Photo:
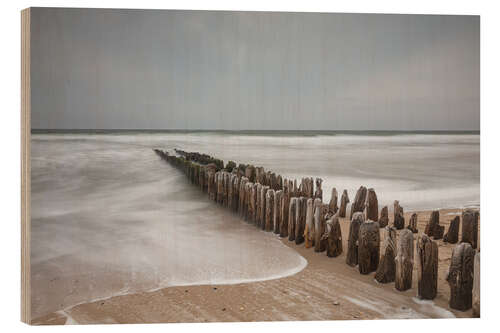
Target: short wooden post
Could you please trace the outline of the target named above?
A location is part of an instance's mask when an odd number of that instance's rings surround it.
[[[325,215],[328,210],[328,206],[322,203],[321,199],[317,198],[314,201],[314,223],[315,223],[314,227],[315,231],[314,244],[314,252],[321,252],[325,251],[326,247],[326,240],[322,240],[322,237],[325,231]]]
[[[477,248],[478,224],[478,214],[471,210],[465,210],[462,215],[462,237],[461,241],[462,243],[466,242],[471,244],[472,248]]]
[[[346,263],[350,266],[355,267],[358,263],[358,246],[359,230],[362,223],[364,223],[364,214],[361,212],[357,212],[353,214],[350,224],[348,242],[348,246],[346,258]]]
[[[395,200],[397,201],[394,201],[394,227],[399,230],[403,229],[405,221],[404,222],[404,217],[403,206],[402,208],[399,204],[399,201]]]
[[[303,197],[299,197],[297,200],[296,206],[296,210],[295,223],[296,223],[295,230],[295,240],[296,244],[300,244],[304,242],[305,217],[306,213],[307,198]]]
[[[273,231],[276,235],[280,233],[280,228],[281,210],[281,206],[280,208],[282,197],[283,191],[281,190],[277,190],[274,195],[274,199],[273,204],[274,204],[273,209]]]
[[[378,201],[376,193],[374,189],[370,188],[367,193],[366,210],[366,216],[367,220],[371,220],[377,222],[379,217],[378,216]]]
[[[338,215],[333,215],[326,223],[326,231],[325,235],[327,239],[326,244],[326,252],[327,256],[332,257],[336,257],[343,253],[342,239],[342,235]]]
[[[380,241],[379,226],[378,222],[368,220],[360,225],[358,240],[358,266],[360,274],[368,274],[377,270],[379,262],[380,248]]]
[[[273,189],[269,189],[266,194],[266,204],[265,225],[265,231],[272,231],[273,229],[273,217],[274,197],[274,191]]]
[[[310,198],[307,199],[306,218],[306,223],[304,232],[305,244],[305,248],[309,248],[313,246],[314,246],[314,233],[315,235],[314,226],[314,199]]]
[[[356,212],[363,212],[365,208],[367,192],[367,188],[363,186],[360,186],[355,196],[355,198],[351,206],[351,215],[350,213],[351,220],[353,215]]]
[[[337,191],[335,187],[333,187],[331,193],[331,198],[329,204],[329,211],[334,214],[338,211],[338,207],[337,205],[338,199],[338,195]]]
[[[472,300],[472,304],[473,316],[479,318],[480,316],[480,252],[475,253],[474,262],[474,275],[473,279]]]
[[[344,190],[342,194],[341,199],[339,211],[339,217],[345,218],[346,216],[347,205],[350,201],[349,202],[349,197],[347,191],[348,190]]]
[[[457,216],[450,222],[450,225],[447,232],[444,236],[443,241],[451,244],[455,244],[458,242],[459,232],[460,222],[460,218],[461,217]]]
[[[454,309],[464,311],[469,310],[472,306],[472,295],[474,271],[474,261],[475,251],[469,243],[461,243],[453,249],[449,271],[446,279],[450,287],[450,299],[449,306]]]
[[[418,296],[422,299],[432,300],[436,297],[437,291],[438,265],[438,245],[426,235],[423,234],[418,237],[417,244],[417,261],[418,283]]]
[[[413,213],[410,218],[410,220],[407,228],[414,233],[418,233],[417,223],[418,221],[418,217],[417,213]]]
[[[389,207],[385,206],[381,209],[379,221],[379,225],[381,228],[385,228],[388,224],[389,220],[388,213],[388,208]]]
[[[375,279],[380,283],[385,283],[394,282],[395,278],[395,273],[396,239],[396,229],[392,227],[387,226],[383,229],[384,235],[384,240],[382,244],[381,253],[381,257],[380,261],[379,266],[375,275]]]
[[[289,209],[288,218],[288,240],[290,241],[294,241],[295,239],[295,225],[296,213],[297,197],[294,197],[290,199]]]
[[[397,243],[397,254],[395,260],[396,265],[395,282],[395,288],[400,291],[404,291],[410,289],[412,285],[412,279],[414,256],[414,243],[413,234],[410,230],[406,229],[400,233],[398,242]]]

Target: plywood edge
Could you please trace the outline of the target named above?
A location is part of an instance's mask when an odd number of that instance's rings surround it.
[[[30,146],[31,126],[30,122],[31,110],[30,63],[30,53],[31,9],[28,8],[21,11],[21,321],[30,324],[31,322],[31,299],[30,276],[30,231],[31,227],[30,208],[30,183],[31,179],[30,156]]]

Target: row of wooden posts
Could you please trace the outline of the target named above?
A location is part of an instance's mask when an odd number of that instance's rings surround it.
[[[223,161],[200,153],[175,150],[175,155],[155,148],[155,151],[160,157],[184,172],[192,183],[208,194],[210,199],[230,209],[263,230],[273,232],[298,244],[304,243],[306,248],[313,247],[315,252],[326,252],[327,257],[338,257],[343,251],[339,217],[346,217],[347,206],[350,201],[346,190],[343,191],[339,207],[337,190],[333,187],[330,203],[323,203],[322,179],[302,178],[300,184],[259,167],[228,162],[225,167]],[[383,207],[379,217],[377,196],[374,190],[361,186],[358,190],[350,208],[350,223],[346,263],[351,266],[357,266],[361,274],[375,273],[375,279],[381,283],[395,282],[395,289],[402,291],[410,289],[412,284],[414,261],[414,233],[418,233],[417,224],[417,214],[413,214],[406,229],[403,210],[398,201],[394,201],[394,217],[393,226],[389,226],[388,206]],[[476,252],[478,236],[478,212],[466,209],[462,214],[462,228],[461,241],[453,250],[447,281],[450,287],[450,308],[465,311],[472,307],[474,316],[479,316],[480,307],[479,284],[479,274],[480,252]],[[437,292],[438,260],[438,246],[435,240],[440,239],[453,244],[458,243],[460,216],[454,217],[447,232],[444,236],[444,226],[439,225],[439,211],[433,211],[423,233],[417,237],[416,258],[418,286],[417,295],[423,299],[435,299]],[[380,243],[380,228],[385,235],[382,247]],[[403,229],[396,240],[396,229]]]

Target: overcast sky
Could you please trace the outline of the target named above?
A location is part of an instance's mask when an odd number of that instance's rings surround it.
[[[48,129],[265,129],[294,130],[479,130],[479,44],[480,20],[478,16],[447,16],[242,12],[78,9],[36,8],[32,12],[31,45],[32,127]]]

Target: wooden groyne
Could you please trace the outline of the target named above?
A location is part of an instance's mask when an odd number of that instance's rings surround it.
[[[326,252],[326,257],[338,257],[343,251],[339,217],[346,217],[349,200],[347,190],[343,190],[339,204],[337,188],[331,190],[332,195],[329,203],[323,203],[322,178],[303,177],[299,182],[295,179],[288,179],[261,167],[229,161],[226,165],[222,160],[203,154],[176,149],[171,153],[158,149],[153,149],[157,155],[185,174],[191,183],[207,194],[209,199],[237,214],[246,221],[265,231],[273,233],[318,252]],[[412,287],[414,262],[417,266],[418,296],[423,299],[435,299],[437,292],[438,247],[435,240],[441,239],[452,244],[457,243],[460,217],[456,217],[450,225],[448,232],[444,236],[444,227],[439,224],[439,211],[433,211],[423,233],[417,236],[416,247],[413,234],[417,234],[417,214],[412,215],[406,229],[403,209],[398,200],[394,201],[393,226],[388,226],[389,219],[387,205],[379,211],[377,195],[374,189],[360,186],[351,205],[346,264],[358,268],[361,275],[375,273],[375,279],[381,283],[395,283],[396,290],[405,291]],[[454,309],[464,311],[474,307],[474,316],[479,316],[480,303],[479,294],[479,274],[479,251],[477,250],[479,213],[471,210],[465,210],[462,215],[462,238],[459,244],[454,248],[447,278],[451,293],[449,306]],[[380,248],[380,228],[385,234],[382,250]],[[402,231],[396,238],[396,230]]]

